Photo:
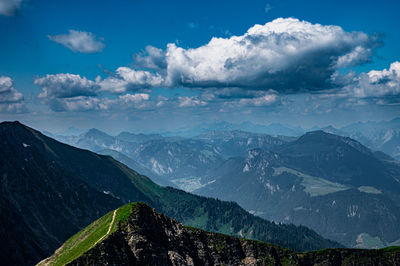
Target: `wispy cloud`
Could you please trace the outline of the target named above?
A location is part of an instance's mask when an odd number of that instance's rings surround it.
[[[271,11],[272,7],[268,2],[267,4],[266,4],[264,9],[265,13],[269,13]]]
[[[49,39],[57,43],[61,44],[74,52],[89,53],[95,53],[102,52],[105,46],[102,38],[97,38],[94,34],[90,32],[71,30],[70,29],[68,34],[53,35],[48,35]]]
[[[21,8],[21,3],[22,5],[23,0],[0,0],[0,15],[8,16],[12,16],[15,15],[18,9]]]
[[[149,94],[141,93],[135,94],[128,94],[120,96],[115,99],[103,98],[88,96],[79,96],[67,98],[57,98],[49,100],[48,103],[51,109],[56,112],[63,112],[67,111],[72,112],[95,111],[115,111],[127,109],[143,109],[149,107],[153,103],[149,102],[150,97]]]
[[[188,24],[187,22],[187,27],[191,29],[193,29],[198,28],[199,24],[194,22],[189,22]]]

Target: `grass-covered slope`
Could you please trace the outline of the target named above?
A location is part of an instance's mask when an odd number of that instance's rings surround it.
[[[394,247],[378,250],[344,249],[327,249],[310,252],[297,253],[278,246],[252,240],[241,239],[221,234],[208,232],[192,227],[186,227],[162,214],[158,213],[147,205],[143,203],[131,203],[107,214],[71,238],[51,257],[43,261],[39,265],[178,265],[400,265],[400,247]]]
[[[130,203],[108,213],[85,228],[70,238],[57,250],[53,256],[40,262],[39,265],[64,265],[74,260],[103,240],[118,229],[118,224],[122,223],[128,219],[132,212],[138,205],[138,203]]]

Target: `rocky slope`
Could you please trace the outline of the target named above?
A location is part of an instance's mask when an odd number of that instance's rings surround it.
[[[119,217],[110,221],[111,213],[99,220],[70,239],[51,257],[43,261],[38,265],[61,265],[65,263],[69,265],[400,265],[400,248],[393,248],[378,250],[336,249],[302,253],[295,253],[287,249],[261,242],[236,238],[225,235],[208,232],[194,228],[186,227],[142,203],[131,203],[115,211],[113,217]],[[98,228],[109,229],[105,234],[99,232]]]

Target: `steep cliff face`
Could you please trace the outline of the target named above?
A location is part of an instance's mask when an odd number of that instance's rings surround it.
[[[334,249],[303,253],[296,253],[281,247],[257,241],[241,239],[221,234],[208,232],[198,229],[184,226],[178,222],[156,211],[145,204],[139,203],[135,203],[123,206],[124,210],[116,210],[111,220],[111,212],[108,218],[98,224],[94,223],[94,227],[109,227],[108,231],[103,235],[98,233],[99,240],[92,239],[93,245],[83,245],[89,248],[77,250],[73,247],[80,246],[81,241],[93,237],[90,230],[77,235],[73,240],[65,244],[51,257],[45,261],[41,262],[41,265],[54,265],[66,263],[70,265],[361,265],[400,265],[400,248],[377,250]]]

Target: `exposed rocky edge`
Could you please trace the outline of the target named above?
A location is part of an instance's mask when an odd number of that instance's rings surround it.
[[[76,259],[62,252],[71,252],[62,247],[51,257],[40,264],[45,265],[58,265],[60,256],[69,257],[73,261],[65,261],[69,265],[400,265],[400,247],[389,248],[378,250],[340,249],[330,249],[312,252],[296,253],[281,247],[257,241],[241,239],[221,234],[208,232],[195,228],[184,226],[180,223],[157,212],[144,203],[132,203],[121,208],[129,209],[129,215],[125,215],[125,218],[110,222],[110,229],[115,225],[115,230],[86,250],[74,251]],[[87,239],[92,235],[83,234]],[[80,245],[77,241],[75,245]]]

